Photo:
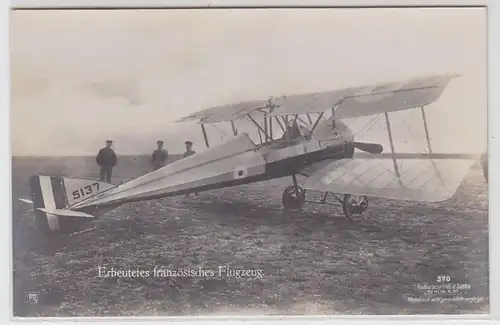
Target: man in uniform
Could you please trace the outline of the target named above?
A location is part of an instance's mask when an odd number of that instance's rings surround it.
[[[107,140],[104,148],[100,149],[96,157],[96,161],[100,168],[100,181],[111,183],[112,171],[113,167],[117,165],[117,158],[115,153],[113,149],[111,148],[112,144],[112,140]]]
[[[193,143],[189,140],[185,142],[185,144],[186,150],[183,156],[185,158],[195,154],[196,153],[192,148]],[[198,197],[198,193],[196,192],[194,192],[194,197],[196,198]],[[189,194],[184,195],[187,197],[189,197]]]
[[[158,140],[160,141],[157,141],[157,148],[153,153],[151,158],[151,162],[153,166],[154,170],[156,170],[163,167],[166,163],[168,158],[168,151],[162,147],[164,143],[162,140]]]
[[[186,150],[186,152],[184,154],[184,158],[185,158],[192,155],[196,153],[192,148],[193,143],[189,140],[185,142]]]

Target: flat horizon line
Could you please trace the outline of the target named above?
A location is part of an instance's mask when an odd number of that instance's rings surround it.
[[[11,155],[11,158],[53,158],[74,157],[79,157],[77,158],[84,157],[91,157],[95,158],[95,155],[85,154],[81,155]],[[151,154],[147,153],[149,154],[124,154],[116,155],[119,157],[129,157],[146,156],[150,156]],[[181,153],[169,153],[169,156],[179,156],[184,155]]]

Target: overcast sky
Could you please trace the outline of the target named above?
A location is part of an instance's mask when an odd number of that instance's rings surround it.
[[[413,9],[191,10],[15,11],[11,15],[12,109],[12,155],[66,155],[95,154],[107,138],[115,139],[117,152],[122,154],[149,153],[155,146],[156,139],[163,138],[170,152],[182,152],[185,138],[189,137],[200,146],[202,139],[198,128],[191,124],[172,123],[175,119],[209,106],[297,93],[320,91],[375,82],[390,81],[437,73],[460,73],[464,77],[452,82],[439,101],[433,106],[441,110],[430,123],[434,138],[440,136],[455,139],[454,143],[468,150],[482,151],[486,146],[486,12],[481,9]]]

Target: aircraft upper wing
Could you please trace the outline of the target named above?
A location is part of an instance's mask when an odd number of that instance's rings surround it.
[[[237,120],[260,109],[268,108],[271,103],[275,109],[266,116],[274,116],[311,113],[322,113],[338,105],[335,114],[336,118],[342,119],[358,117],[413,108],[430,104],[438,99],[449,82],[459,75],[447,74],[416,78],[404,81],[346,88],[331,91],[296,95],[272,97],[272,100],[257,100],[218,106],[204,109],[177,120],[177,123],[196,119],[200,123],[213,123]]]
[[[477,155],[439,154],[382,154],[380,155],[363,155],[358,158],[350,159],[343,159],[328,163],[324,163],[312,166],[303,170],[302,174],[308,177],[303,187],[308,190],[369,196],[411,201],[432,202],[439,202],[449,199],[456,191],[472,165],[477,161]]]
[[[271,113],[267,116],[274,116],[294,114],[317,113],[322,113],[338,105],[335,114],[335,118],[344,119],[365,116],[413,108],[428,105],[437,100],[451,79],[458,77],[458,75],[447,74],[416,78],[410,80],[341,89],[326,92],[287,96],[281,101],[279,106]]]
[[[201,110],[178,120],[175,122],[182,122],[192,120],[197,120],[201,123],[213,123],[229,121],[236,120],[248,114],[258,110],[264,108],[268,105],[268,100],[258,100],[254,101],[250,101],[233,104],[218,106],[213,107]]]

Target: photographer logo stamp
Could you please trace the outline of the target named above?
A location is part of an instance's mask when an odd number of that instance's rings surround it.
[[[32,304],[37,304],[39,300],[39,294],[35,292],[31,292],[27,294],[27,298],[29,303]]]

